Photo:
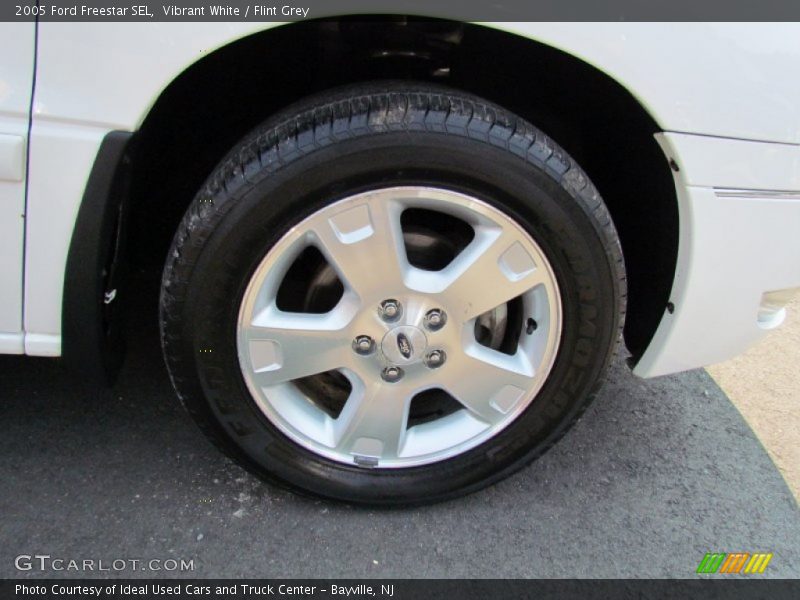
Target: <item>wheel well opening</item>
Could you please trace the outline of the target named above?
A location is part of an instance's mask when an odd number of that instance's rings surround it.
[[[637,358],[649,343],[668,302],[677,259],[678,217],[673,181],[667,163],[652,135],[661,129],[627,90],[608,76],[575,57],[545,45],[487,27],[447,21],[383,16],[300,22],[270,29],[224,46],[187,69],[164,90],[137,133],[131,180],[131,257],[135,270],[152,281],[158,280],[166,253],[182,215],[209,173],[236,142],[272,114],[306,96],[341,85],[380,79],[434,81],[487,98],[527,119],[561,144],[589,174],[608,206],[620,236],[628,277],[628,311],[624,335],[629,350]]]

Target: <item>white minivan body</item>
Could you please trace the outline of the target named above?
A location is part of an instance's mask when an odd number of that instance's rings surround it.
[[[627,89],[664,131],[656,135],[666,160],[681,166],[673,175],[680,215],[679,252],[670,301],[653,338],[634,370],[646,378],[722,361],[741,352],[783,321],[779,292],[800,286],[800,98],[800,78],[794,76],[800,55],[800,31],[796,24],[488,23],[490,27],[556,48],[596,67]],[[189,66],[220,47],[280,23],[119,23],[113,24],[40,22],[36,41],[34,23],[2,24],[0,86],[0,352],[46,356],[61,355],[62,301],[67,253],[87,179],[104,136],[112,131],[137,131],[163,90]]]

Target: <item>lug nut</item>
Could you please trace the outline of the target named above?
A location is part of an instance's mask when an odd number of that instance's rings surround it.
[[[440,309],[432,309],[426,313],[424,320],[424,324],[427,329],[433,331],[441,329],[446,322],[446,313]]]
[[[403,370],[398,367],[391,366],[384,369],[381,375],[384,380],[392,384],[402,378],[403,374]]]
[[[353,347],[354,351],[361,355],[365,355],[369,354],[373,351],[374,347],[374,342],[370,336],[362,335],[355,338],[353,342]]]
[[[427,354],[425,358],[425,362],[426,366],[433,369],[439,367],[444,363],[446,359],[446,353],[442,350],[432,350]]]
[[[381,316],[386,321],[395,321],[401,316],[401,305],[396,300],[390,299],[391,300],[386,300],[381,303]]]

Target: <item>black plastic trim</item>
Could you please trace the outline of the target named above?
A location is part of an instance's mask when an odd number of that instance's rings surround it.
[[[121,331],[125,254],[125,225],[128,208],[129,170],[130,162],[129,155],[133,133],[113,130],[103,139],[88,180],[73,232],[66,264],[62,313],[62,355],[67,366],[91,383],[101,385],[112,385],[124,358],[124,342]],[[113,299],[106,303],[106,293],[114,293]]]

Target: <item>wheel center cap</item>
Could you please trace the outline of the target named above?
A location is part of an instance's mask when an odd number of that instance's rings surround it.
[[[396,327],[386,333],[381,344],[381,350],[387,360],[396,365],[410,364],[419,360],[424,356],[427,345],[427,340],[425,335],[419,328],[408,325]]]

